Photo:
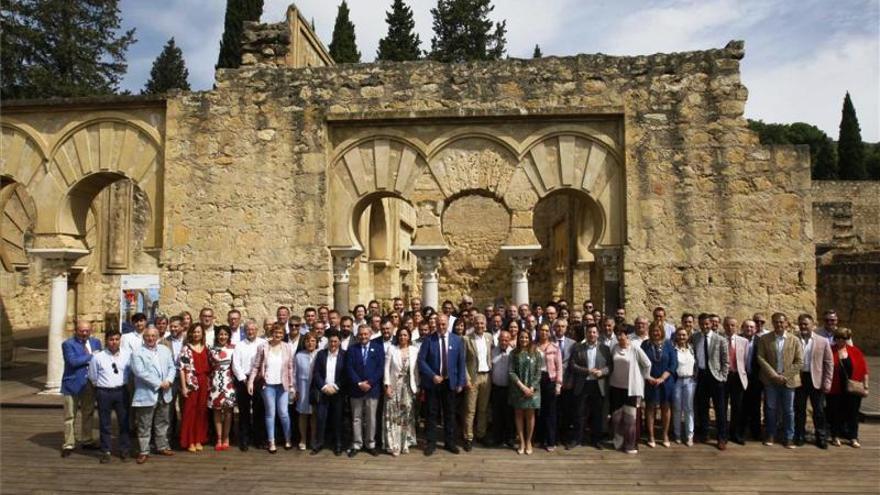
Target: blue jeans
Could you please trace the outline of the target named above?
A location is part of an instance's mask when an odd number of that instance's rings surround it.
[[[694,432],[694,411],[693,407],[696,385],[696,381],[694,377],[680,378],[675,382],[672,419],[674,434],[677,439],[681,441],[685,441],[693,438]],[[682,425],[683,421],[685,430],[683,434],[682,430]]]
[[[795,390],[782,385],[773,385],[765,385],[765,431],[768,440],[772,441],[775,438],[778,416],[781,412],[783,419],[784,437],[785,441],[789,442],[793,440],[794,434],[794,400]]]
[[[282,426],[285,442],[288,443],[291,441],[291,426],[288,411],[288,392],[282,384],[270,385],[266,384],[263,389],[262,393],[265,409],[265,418],[267,437],[270,443],[274,445],[275,437],[275,423],[276,411]]]

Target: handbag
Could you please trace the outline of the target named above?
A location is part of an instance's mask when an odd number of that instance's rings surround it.
[[[863,382],[850,379],[849,375],[848,375],[845,367],[841,362],[841,370],[843,371],[843,375],[846,380],[845,388],[847,393],[858,396],[863,398],[869,396],[869,390]]]

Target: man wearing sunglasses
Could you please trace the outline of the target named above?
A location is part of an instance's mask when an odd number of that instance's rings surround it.
[[[114,327],[105,332],[105,349],[95,354],[89,365],[88,378],[95,388],[98,408],[101,456],[99,461],[103,464],[111,461],[112,430],[111,419],[115,410],[119,432],[119,457],[124,463],[128,458],[130,447],[129,412],[125,398],[124,386],[128,382],[130,355],[128,351],[120,348],[121,334]]]

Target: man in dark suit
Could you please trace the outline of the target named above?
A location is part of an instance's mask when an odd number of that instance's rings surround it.
[[[436,449],[436,431],[439,421],[440,410],[442,407],[444,429],[445,447],[450,453],[459,454],[459,448],[455,445],[456,433],[455,428],[456,394],[460,393],[466,382],[466,358],[463,343],[460,337],[448,331],[447,325],[439,325],[436,332],[428,337],[421,345],[418,356],[418,364],[421,377],[421,386],[426,394],[428,410],[427,433],[427,444],[424,452],[426,456],[432,455]]]
[[[376,412],[384,374],[385,354],[381,339],[371,340],[371,332],[369,326],[363,325],[358,328],[357,336],[358,344],[349,346],[345,356],[346,372],[348,382],[352,416],[352,425],[353,435],[352,446],[348,453],[349,457],[353,457],[366,445],[365,451],[374,456],[378,455],[375,442],[376,430]]]
[[[324,333],[327,340],[327,348],[318,352],[315,358],[313,373],[312,385],[317,402],[317,431],[315,444],[311,452],[312,456],[320,452],[331,433],[335,453],[338,457],[342,452],[344,426],[343,421],[343,411],[345,383],[345,370],[344,366],[346,351],[341,349],[339,333],[335,331]],[[328,418],[331,424],[328,431]]]
[[[566,386],[571,390],[574,404],[574,430],[566,449],[582,444],[585,418],[589,415],[591,436],[590,444],[596,448],[601,448],[600,443],[602,438],[604,418],[603,409],[603,399],[607,392],[607,378],[612,370],[613,362],[609,348],[599,342],[599,332],[596,324],[587,324],[585,331],[585,340],[576,344],[573,349],[565,370]]]
[[[62,351],[64,363],[64,368],[61,385],[61,392],[63,396],[64,416],[64,442],[61,453],[63,457],[68,457],[76,445],[75,422],[78,413],[81,417],[81,435],[79,439],[85,449],[99,449],[93,438],[93,416],[95,405],[95,398],[94,389],[88,378],[88,369],[94,353],[102,349],[100,340],[90,336],[92,331],[91,324],[85,320],[77,322],[74,336],[62,343]]]

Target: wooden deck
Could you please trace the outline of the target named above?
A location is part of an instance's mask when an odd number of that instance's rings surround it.
[[[303,452],[281,450],[274,456],[254,449],[244,454],[235,449],[219,453],[208,451],[198,454],[179,452],[172,458],[152,457],[145,465],[115,461],[100,466],[96,454],[77,451],[67,459],[60,458],[62,413],[59,409],[0,409],[0,491],[4,494],[97,493],[129,494],[214,493],[232,494],[315,493],[407,494],[454,493],[504,494],[525,493],[593,494],[610,493],[704,493],[747,494],[770,493],[880,493],[880,423],[862,424],[862,450],[833,446],[826,452],[809,445],[794,451],[752,443],[744,447],[732,444],[725,453],[708,446],[643,449],[637,456],[586,448],[550,453],[537,450],[533,456],[518,456],[510,450],[476,448],[471,452],[455,456],[441,450],[428,459],[418,450],[396,459],[386,455],[375,458],[362,454],[355,458],[337,457],[326,451],[315,457]]]

